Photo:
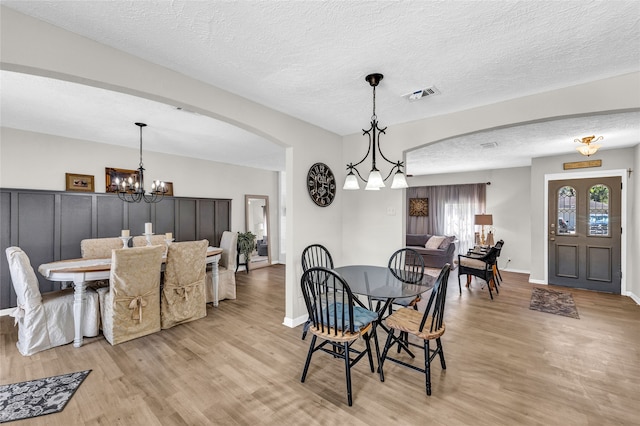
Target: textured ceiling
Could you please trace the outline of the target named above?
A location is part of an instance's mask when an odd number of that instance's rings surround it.
[[[3,5],[229,91],[341,135],[356,133],[368,125],[371,112],[371,89],[363,79],[367,73],[380,72],[386,76],[378,89],[377,113],[384,126],[435,116],[640,70],[640,1],[446,1],[233,1],[1,1]],[[205,125],[221,125],[204,117],[185,117],[190,126],[201,125],[208,136],[201,141],[216,159],[214,143],[245,143],[266,146],[260,154],[274,159],[272,169],[283,169],[284,161],[283,149],[242,131],[225,129],[226,141]],[[526,130],[514,128],[492,153],[503,152],[502,167],[522,164],[524,157],[536,155]],[[441,94],[411,103],[402,95],[434,84]],[[90,117],[100,128],[114,124],[101,122],[102,112],[96,108]],[[415,164],[417,158],[433,158],[415,151],[407,155],[408,164]],[[187,126],[181,127],[178,119],[171,131],[185,132],[184,140],[191,140]],[[626,141],[626,147],[640,140],[637,116],[626,116],[635,120],[635,141]],[[577,136],[560,128],[561,136],[572,140]],[[3,101],[3,126],[5,114],[13,106]],[[156,151],[170,152],[172,146],[152,147]],[[445,150],[433,145],[425,148],[443,154]],[[118,105],[118,99],[110,99],[105,109]],[[464,150],[464,138],[454,144]],[[138,118],[124,117],[129,125]],[[111,135],[105,141],[122,139]],[[517,150],[508,143],[518,141]],[[456,165],[465,161],[459,154]],[[421,175],[417,168],[408,172]],[[517,159],[508,155],[518,151]],[[64,122],[64,117],[50,119]]]

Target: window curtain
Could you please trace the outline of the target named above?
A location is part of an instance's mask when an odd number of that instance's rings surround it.
[[[485,213],[486,189],[486,183],[473,184],[413,187],[407,189],[407,205],[409,207],[411,198],[428,198],[428,216],[410,216],[407,207],[407,234],[455,235],[459,241],[459,252],[464,253],[474,246],[475,234],[474,214]]]

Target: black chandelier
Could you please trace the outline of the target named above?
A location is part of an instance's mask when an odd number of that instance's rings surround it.
[[[376,87],[383,78],[383,74],[375,73],[366,76],[365,80],[373,87],[373,113],[371,119],[371,124],[368,130],[363,130],[363,135],[368,135],[369,139],[369,145],[368,150],[364,158],[355,164],[351,163],[347,164],[348,171],[343,188],[345,190],[358,190],[360,187],[356,175],[362,180],[367,183],[365,190],[378,190],[386,185],[383,183],[394,173],[394,177],[391,186],[392,189],[399,189],[408,188],[406,178],[402,170],[404,166],[404,162],[400,161],[394,162],[386,158],[382,152],[380,146],[380,135],[385,134],[386,128],[379,129],[375,108],[375,103]],[[381,174],[376,165],[376,151],[387,162],[393,165],[388,175],[383,179]],[[368,153],[372,153],[372,167],[368,179],[364,179],[356,167],[364,162],[370,154]]]
[[[166,191],[165,183],[158,180],[152,182],[151,191],[146,193],[144,187],[144,170],[142,156],[142,128],[148,125],[138,122],[134,124],[140,128],[140,161],[136,179],[130,178],[121,181],[117,177],[115,183],[118,189],[117,192],[120,199],[126,202],[133,203],[138,203],[142,201],[149,203],[156,203],[162,200]]]

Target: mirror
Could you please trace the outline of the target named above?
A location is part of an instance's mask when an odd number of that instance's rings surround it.
[[[246,230],[250,231],[256,235],[256,246],[249,261],[249,270],[272,265],[270,253],[271,241],[270,229],[268,221],[269,215],[269,200],[268,196],[256,195],[245,195],[245,204]]]

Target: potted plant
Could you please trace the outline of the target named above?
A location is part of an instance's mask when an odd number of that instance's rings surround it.
[[[255,247],[256,241],[256,235],[250,231],[245,232],[238,232],[238,237],[237,241],[238,247],[238,252],[244,256],[244,264],[248,273],[249,267],[249,262],[250,256],[253,251]]]

